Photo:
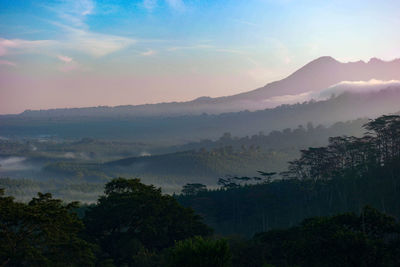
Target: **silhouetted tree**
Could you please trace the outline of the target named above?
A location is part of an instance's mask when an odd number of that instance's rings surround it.
[[[141,251],[154,252],[172,246],[176,240],[182,240],[197,235],[207,235],[212,232],[206,225],[201,222],[201,218],[193,212],[192,208],[183,208],[172,196],[160,194],[162,190],[151,185],[142,184],[139,179],[131,179],[117,178],[106,184],[105,188],[104,195],[99,198],[98,203],[87,211],[84,220],[87,227],[87,232],[90,240],[99,244],[104,254],[104,258],[109,254],[117,265],[131,263],[134,256]]]

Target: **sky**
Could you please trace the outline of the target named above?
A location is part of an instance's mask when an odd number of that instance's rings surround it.
[[[0,114],[10,114],[19,113],[27,109],[41,109],[90,106],[139,104],[190,100],[203,96],[215,97],[235,94],[255,89],[275,80],[281,79],[312,60],[321,56],[331,56],[342,62],[364,60],[374,57],[389,60],[400,57],[400,2],[396,0],[227,0],[159,0],[121,1],[96,0],[60,1],[0,0]]]

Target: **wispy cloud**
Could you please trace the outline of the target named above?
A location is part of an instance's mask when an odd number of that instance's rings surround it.
[[[101,57],[113,53],[136,43],[136,41],[131,38],[109,34],[98,33],[91,31],[89,27],[85,22],[86,18],[90,15],[95,14],[96,6],[95,2],[90,0],[85,0],[81,1],[68,1],[56,6],[46,7],[55,13],[61,20],[61,22],[50,21],[48,22],[62,29],[65,33],[64,38],[58,42],[58,46],[62,49],[78,51],[88,54],[95,57]]]
[[[76,27],[81,27],[86,26],[85,22],[86,16],[94,14],[95,2],[91,0],[82,0],[78,1],[63,1],[56,5],[48,5],[44,7],[56,14],[59,17],[70,24]]]
[[[57,24],[65,30],[67,34],[67,38],[62,46],[65,48],[83,52],[87,54],[91,55],[95,57],[101,57],[117,51],[127,47],[136,43],[136,40],[129,38],[118,36],[113,35],[96,33],[89,31],[66,26]]]
[[[63,62],[66,63],[70,63],[74,60],[70,57],[61,55],[58,55],[57,58]]]
[[[58,55],[57,57],[62,63],[57,69],[62,72],[81,71],[87,71],[90,69],[80,65],[80,64],[71,57],[70,57],[63,55]]]
[[[325,99],[330,97],[333,95],[337,96],[345,92],[354,93],[362,93],[379,91],[386,88],[393,86],[400,87],[400,81],[396,80],[391,80],[385,81],[372,79],[368,81],[344,81],[337,84],[333,86],[316,93],[315,96],[321,99]]]
[[[12,56],[13,54],[30,53],[36,53],[42,48],[51,46],[54,42],[50,40],[38,40],[34,41],[18,39],[8,39],[0,38],[0,65],[4,65],[14,67],[18,66],[16,62],[4,59],[1,57],[8,56]]]
[[[151,56],[156,54],[157,52],[157,51],[149,49],[149,50],[146,51],[141,53],[142,56]]]
[[[275,105],[287,104],[291,104],[298,103],[310,100],[310,97],[312,93],[311,91],[303,93],[292,95],[286,95],[270,97],[270,98],[264,100],[264,102],[272,103]]]
[[[14,52],[18,50],[31,50],[43,47],[47,47],[52,45],[55,44],[55,41],[49,40],[36,40],[30,41],[32,40],[12,39],[8,39],[0,38],[0,56],[4,56]]]

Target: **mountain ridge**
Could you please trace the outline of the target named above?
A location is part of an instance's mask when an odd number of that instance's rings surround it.
[[[27,110],[17,115],[26,116],[47,116],[51,117],[64,116],[132,116],[136,117],[145,116],[157,116],[164,115],[168,116],[187,115],[193,115],[205,113],[212,114],[218,114],[226,112],[234,112],[246,110],[259,110],[272,107],[279,105],[266,101],[274,97],[289,95],[295,95],[312,91],[312,92],[324,89],[344,81],[367,81],[372,79],[381,80],[400,80],[400,59],[395,59],[390,61],[386,61],[376,58],[372,58],[367,62],[363,61],[349,62],[343,63],[329,56],[322,56],[308,63],[290,75],[283,79],[269,83],[262,87],[250,91],[228,96],[218,97],[214,98],[206,96],[202,96],[189,101],[175,102],[165,102],[153,104],[109,106],[88,107],[76,108],[61,108],[42,110]]]

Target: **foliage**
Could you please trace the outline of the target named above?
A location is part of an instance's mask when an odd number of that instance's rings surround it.
[[[31,200],[28,204],[15,202],[12,197],[5,197],[1,191],[0,198],[0,262],[1,266],[94,266],[94,256],[92,252],[92,246],[81,238],[80,234],[83,229],[84,225],[71,210],[77,206],[76,202],[65,205],[59,200],[53,199],[51,195],[38,193],[38,197]]]
[[[345,213],[329,217],[315,217],[304,220],[299,226],[282,230],[275,230],[255,235],[250,241],[246,242],[247,247],[236,247],[240,252],[233,251],[235,265],[240,266],[260,266],[264,263],[269,263],[275,266],[305,266],[309,267],[318,266],[332,267],[337,266],[363,266],[367,267],[392,266],[398,266],[400,262],[398,256],[400,248],[400,224],[390,217],[370,207],[365,207],[359,215],[352,213]],[[245,256],[248,251],[249,256]]]
[[[184,267],[225,267],[230,266],[231,257],[232,257],[227,241],[222,239],[216,240],[208,238],[208,240],[198,236],[192,238],[177,242],[174,247],[170,250],[169,254],[168,261],[169,266],[173,267],[177,266]]]
[[[197,183],[189,183],[185,185],[184,185],[182,189],[182,194],[187,195],[195,195],[200,192],[205,191],[207,190],[207,186],[203,184]]]
[[[132,257],[142,251],[146,253],[151,253],[172,246],[176,240],[182,240],[195,235],[207,235],[211,233],[210,229],[202,223],[199,216],[194,214],[193,209],[181,207],[174,198],[168,195],[162,195],[160,190],[151,185],[145,185],[141,183],[139,179],[131,179],[117,178],[106,184],[104,193],[106,194],[99,198],[97,205],[88,208],[84,220],[87,227],[87,233],[90,240],[99,244],[102,250],[103,257],[110,256],[117,265],[132,262]]]
[[[370,121],[363,126],[369,131],[361,138],[344,136],[330,138],[329,145],[325,147],[311,148],[301,151],[301,157],[289,163],[289,169],[284,176],[300,179],[305,179],[322,180],[331,179],[338,176],[348,174],[358,177],[368,172],[372,169],[381,166],[396,165],[400,158],[400,116],[396,115],[386,115]]]
[[[359,212],[364,205],[370,205],[381,210],[400,218],[400,208],[397,204],[400,200],[400,145],[400,121],[399,116],[385,116],[369,122],[365,125],[370,132],[361,138],[351,137],[334,137],[328,146],[303,150],[300,158],[291,163],[286,179],[274,181],[257,185],[249,185],[241,186],[233,176],[231,180],[225,179],[222,189],[202,192],[194,196],[178,196],[177,198],[183,205],[192,207],[205,218],[206,222],[220,234],[241,234],[249,236],[257,232],[284,227],[294,226],[305,218],[315,216],[325,216],[347,211]],[[268,175],[273,173],[261,172]]]

